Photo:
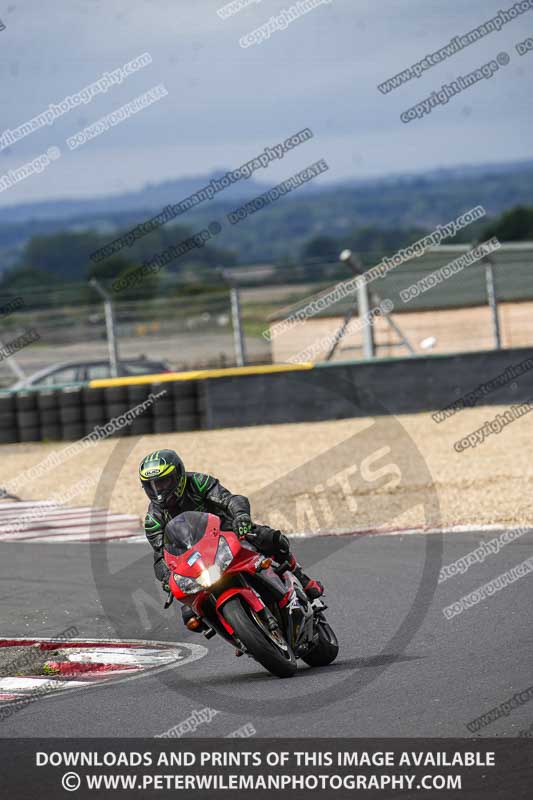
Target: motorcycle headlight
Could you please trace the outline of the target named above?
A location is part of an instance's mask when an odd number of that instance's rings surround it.
[[[224,572],[231,562],[234,557],[227,541],[222,535],[219,540],[216,556],[216,563],[222,572]]]
[[[207,569],[204,569],[197,579],[198,583],[204,588],[209,588],[219,580],[222,574],[221,570],[219,566],[215,564],[211,566]]]
[[[199,592],[202,588],[197,581],[188,577],[179,575],[178,573],[173,573],[174,580],[181,591],[186,594],[191,594]]]

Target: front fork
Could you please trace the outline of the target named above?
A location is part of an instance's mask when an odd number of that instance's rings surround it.
[[[222,610],[225,603],[233,597],[241,597],[246,604],[255,612],[268,631],[272,632],[279,628],[278,621],[263,601],[260,596],[241,575],[234,575],[230,585],[223,585],[211,591],[208,597],[204,597],[202,601],[198,598],[194,600],[191,606],[196,615],[201,619],[207,628],[203,633],[206,638],[210,639],[217,633],[234,645],[241,646],[241,642],[236,642],[233,629],[225,618]],[[172,599],[167,603],[170,605]],[[204,605],[209,607],[204,609]]]
[[[248,605],[270,632],[274,631],[279,627],[277,620],[258,594],[249,583],[245,581],[243,577],[239,575],[238,578],[240,585],[231,587],[222,592],[216,600],[216,606],[215,606],[219,621],[230,635],[234,634],[233,629],[224,616],[222,610],[225,603],[233,597],[239,597]]]

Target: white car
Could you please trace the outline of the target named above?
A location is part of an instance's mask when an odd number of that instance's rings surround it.
[[[111,374],[109,361],[104,360],[92,361],[65,362],[49,366],[38,371],[31,375],[19,380],[8,388],[11,392],[29,388],[47,388],[59,386],[78,384],[86,384],[92,380],[110,378]],[[169,364],[161,361],[154,361],[143,358],[136,359],[126,359],[120,362],[119,371],[119,376],[129,376],[170,372]]]

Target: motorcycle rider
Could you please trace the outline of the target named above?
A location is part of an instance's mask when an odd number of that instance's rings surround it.
[[[291,552],[288,538],[279,531],[266,526],[253,523],[250,516],[250,503],[246,497],[232,494],[214,477],[203,473],[187,472],[182,460],[174,450],[162,449],[149,454],[142,459],[139,470],[141,484],[150,501],[144,524],[146,536],[154,551],[154,569],[157,579],[161,581],[164,590],[168,591],[168,579],[170,572],[164,560],[165,529],[174,517],[186,511],[202,511],[215,514],[221,518],[221,530],[231,530],[250,543],[262,554],[273,557],[277,562],[287,562],[290,569],[300,581],[308,597],[312,600],[323,594],[323,585],[304,573]],[[184,624],[195,614],[189,606],[182,605],[182,613]]]

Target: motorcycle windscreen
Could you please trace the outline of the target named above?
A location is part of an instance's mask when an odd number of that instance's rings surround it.
[[[202,538],[207,528],[209,517],[207,513],[203,512],[188,511],[181,514],[171,520],[167,525],[165,529],[165,548],[171,555],[180,556],[199,542]]]

